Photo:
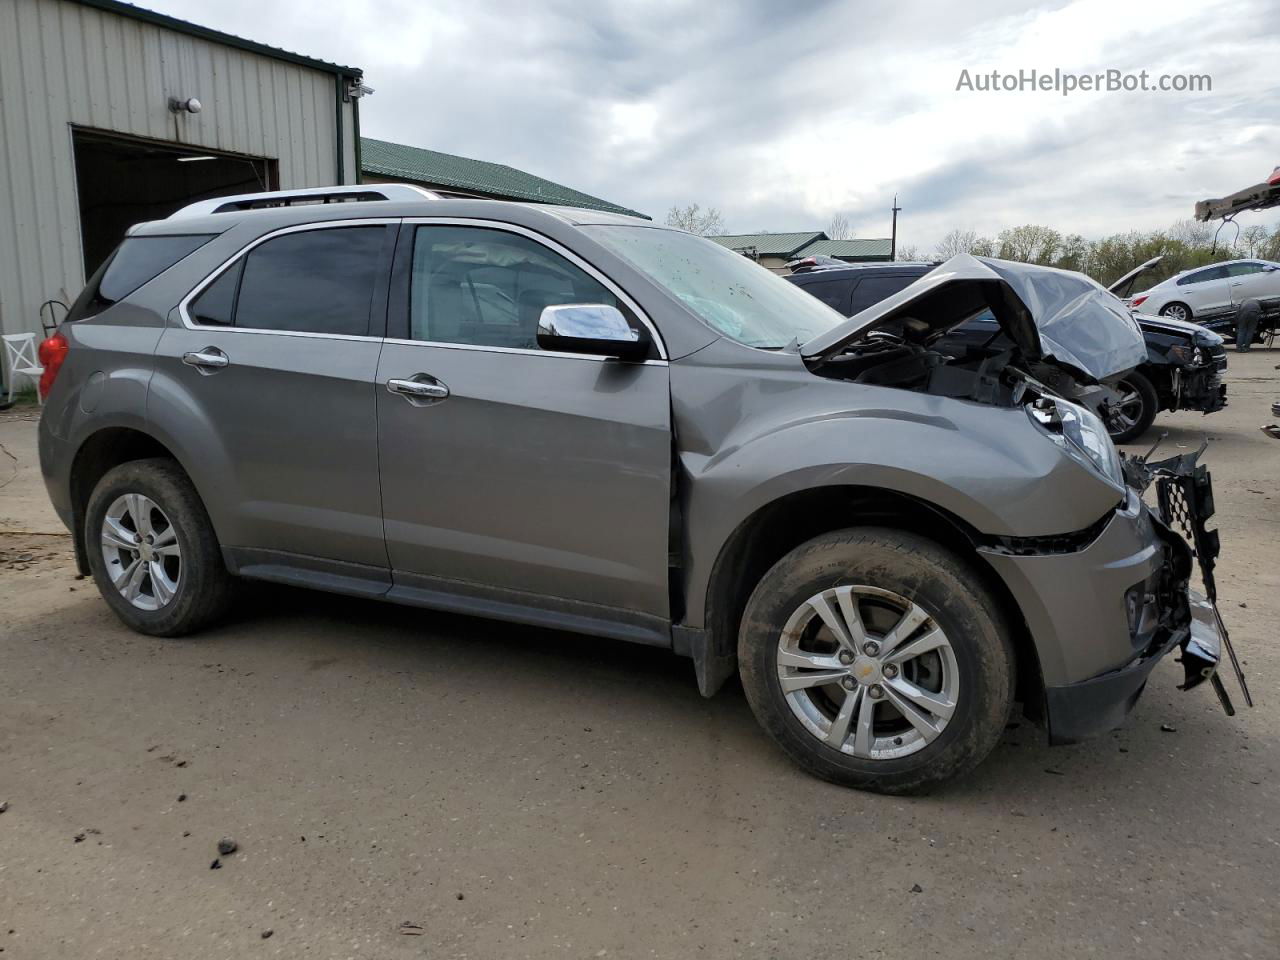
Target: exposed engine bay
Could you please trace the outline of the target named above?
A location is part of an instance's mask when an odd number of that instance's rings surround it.
[[[1016,349],[994,350],[947,344],[943,335],[936,344],[915,344],[886,332],[872,333],[865,342],[853,344],[843,353],[813,367],[815,373],[828,377],[1004,406],[1015,406],[1028,400],[1028,393],[1056,395],[1099,411],[1117,396],[1111,388],[1103,384],[1083,382],[1066,369],[1050,361],[1027,362]]]
[[[803,345],[801,353],[817,375],[1005,406],[1026,402],[1028,390],[1073,401],[1106,415],[1108,406],[1119,399],[1107,382],[1146,360],[1146,345],[1141,331],[1122,301],[1082,274],[1041,267],[959,255],[897,293],[853,316],[846,324]],[[954,329],[985,314],[997,320],[997,331],[984,342],[950,335]]]

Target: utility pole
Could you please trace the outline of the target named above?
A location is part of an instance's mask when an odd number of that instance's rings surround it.
[[[901,209],[898,205],[896,193],[893,200],[892,213],[891,255],[890,258],[891,262],[896,260],[896,233],[897,215]]]

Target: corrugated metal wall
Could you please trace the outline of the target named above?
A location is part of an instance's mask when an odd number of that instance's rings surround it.
[[[84,283],[72,143],[71,125],[277,159],[281,189],[338,183],[336,145],[337,75],[263,56],[64,0],[0,0],[0,325],[5,333],[39,331],[38,306],[51,297],[71,301]],[[344,183],[357,181],[352,103],[343,104]],[[168,108],[169,97],[197,97],[204,107],[199,114],[174,115]]]

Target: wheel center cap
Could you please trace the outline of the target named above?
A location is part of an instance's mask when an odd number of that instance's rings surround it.
[[[869,657],[861,656],[856,658],[850,668],[850,673],[857,682],[865,686],[881,683],[882,675],[881,668],[878,661]]]

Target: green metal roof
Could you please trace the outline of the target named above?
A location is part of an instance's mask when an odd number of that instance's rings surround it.
[[[754,247],[758,256],[781,257],[792,257],[795,252],[816,240],[826,239],[822,231],[809,231],[807,232],[767,233],[712,236],[708,238],[723,246],[739,251]]]
[[[819,239],[807,245],[796,254],[801,257],[822,255],[843,259],[865,259],[878,258],[889,259],[891,252],[891,240],[887,238],[879,239],[857,239],[839,240]]]
[[[370,138],[361,137],[361,170],[369,174],[455,188],[501,198],[545,203],[604,211],[651,219],[643,214],[509,166]]]
[[[191,36],[280,60],[350,77],[362,77],[362,69],[313,58],[216,30],[117,0],[74,0],[83,5],[144,22]]]

